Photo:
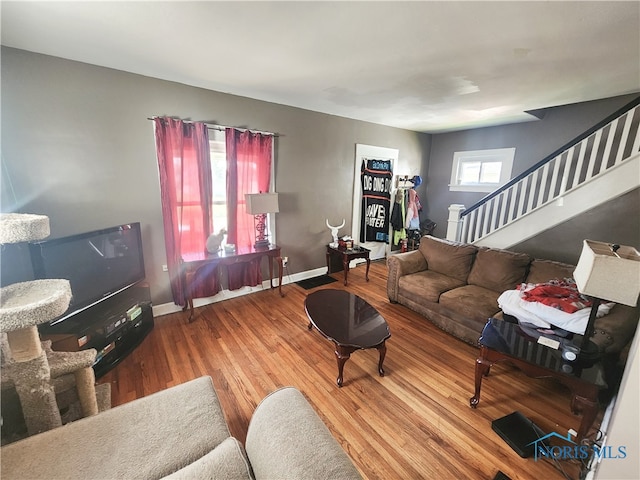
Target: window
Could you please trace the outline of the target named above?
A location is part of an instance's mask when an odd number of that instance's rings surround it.
[[[485,192],[490,192],[507,183],[510,179],[515,152],[515,148],[455,152],[453,158],[450,191]]]
[[[185,302],[183,279],[180,273],[180,261],[204,254],[206,237],[212,231],[218,231],[226,225],[231,242],[242,248],[250,244],[251,228],[244,208],[237,209],[244,201],[240,199],[241,193],[251,188],[253,183],[264,192],[273,187],[273,138],[269,135],[227,128],[223,135],[208,135],[206,124],[199,122],[185,122],[179,119],[164,117],[154,117],[154,131],[159,171],[160,188],[168,271],[170,275],[171,291],[175,302],[182,306]],[[258,270],[257,275],[245,275],[246,282],[253,282],[260,277]],[[227,151],[227,144],[233,148]]]
[[[212,228],[212,233],[217,233],[223,228],[227,231],[229,225],[227,202],[227,179],[228,167],[226,134],[224,130],[209,128],[210,157],[212,181],[212,202],[211,206]],[[255,232],[252,218],[246,225],[237,221],[236,226],[238,230],[239,239],[247,236],[252,237],[251,244],[254,240]],[[267,222],[270,242],[275,243],[275,216],[267,213]],[[259,180],[255,179],[244,186],[246,193],[257,193],[260,189],[256,186]],[[274,191],[274,162],[271,160],[270,180],[269,188],[263,191]],[[237,202],[243,213],[245,208],[244,194],[238,196]],[[248,167],[242,167],[254,172],[257,167],[250,162]],[[245,234],[239,233],[242,228],[250,230]],[[273,147],[271,147],[271,158],[273,158]],[[239,161],[248,161],[244,159]]]
[[[209,129],[210,156],[212,179],[212,205],[211,209],[213,234],[219,232],[222,228],[227,229],[226,188],[227,163],[226,156],[226,149],[225,132],[217,129]]]
[[[185,162],[183,171],[181,167],[183,160],[179,157],[175,157],[176,171],[182,172],[181,180],[183,184],[182,199],[177,198],[178,218],[180,222],[179,228],[182,233],[181,254],[186,255],[190,254],[199,255],[202,249],[202,239],[205,235],[202,219],[202,208],[200,204],[200,188],[198,180],[197,163]],[[227,229],[226,188],[226,175],[227,169],[225,132],[209,129],[210,160],[212,181],[212,201],[211,205],[212,233],[218,233],[222,228]]]

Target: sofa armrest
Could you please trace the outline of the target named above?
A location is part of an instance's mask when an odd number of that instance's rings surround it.
[[[3,480],[16,479],[76,479],[80,480],[104,478],[161,478],[186,466],[204,456],[230,436],[228,428],[210,377],[201,377],[196,379],[129,402],[102,412],[4,446],[1,450],[1,475]]]
[[[610,313],[602,317],[596,319],[594,327],[594,334],[591,339],[598,347],[600,351],[606,354],[611,354],[618,355],[633,338],[640,316],[640,306],[632,307],[620,304],[616,304]]]
[[[418,250],[392,255],[387,260],[388,273],[387,286],[387,291],[388,297],[391,302],[397,302],[398,292],[398,286],[400,277],[410,274],[425,270],[428,268],[427,262],[423,254]]]
[[[246,451],[256,479],[358,479],[362,478],[348,456],[306,399],[298,390],[292,387],[286,387],[269,394],[256,408],[249,425],[245,445]]]

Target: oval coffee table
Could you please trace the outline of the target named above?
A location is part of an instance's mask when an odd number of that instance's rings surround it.
[[[309,294],[305,301],[305,309],[310,321],[308,328],[314,327],[325,337],[335,344],[335,351],[338,367],[337,385],[341,387],[343,383],[343,373],[344,365],[354,351],[361,349],[376,348],[379,352],[378,372],[380,376],[384,376],[383,363],[386,353],[385,341],[391,336],[387,322],[371,305],[361,298],[344,290],[324,289]]]

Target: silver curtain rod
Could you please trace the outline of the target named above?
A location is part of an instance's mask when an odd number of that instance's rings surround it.
[[[228,128],[236,129],[242,131],[249,131],[255,133],[259,133],[265,135],[269,135],[275,137],[279,137],[280,135],[276,133],[240,127],[215,124],[207,122],[198,122],[189,120],[185,120],[173,117],[167,117],[170,118],[178,119],[186,123],[191,123],[189,124],[198,123],[202,123],[206,125],[208,129],[211,129],[220,131],[224,131]],[[148,117],[147,120],[153,120],[157,118],[164,118],[166,117],[155,116],[153,117]]]

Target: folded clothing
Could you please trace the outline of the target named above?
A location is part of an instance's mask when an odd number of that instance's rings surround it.
[[[567,313],[574,313],[580,310],[592,306],[592,301],[581,294],[578,290],[574,280],[570,278],[561,279],[554,279],[544,283],[534,284],[522,284],[517,288],[522,291],[523,299],[530,302],[537,302],[549,306]]]
[[[541,328],[547,328],[558,327],[576,334],[584,334],[588,321],[591,309],[589,306],[578,310],[573,313],[566,312],[540,302],[525,300],[521,290],[516,289],[503,292],[498,298],[498,305],[504,313],[515,317],[522,323],[528,323]],[[599,305],[597,316],[601,317],[609,313],[615,304],[613,303],[604,303]]]

